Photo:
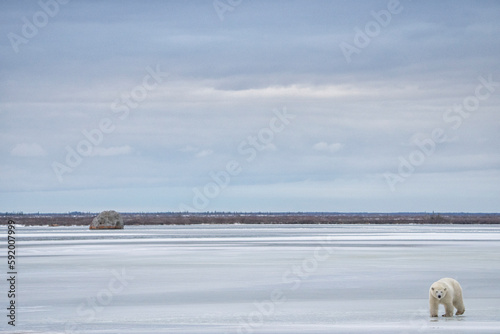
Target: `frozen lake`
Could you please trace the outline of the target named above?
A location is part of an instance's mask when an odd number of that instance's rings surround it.
[[[91,231],[84,227],[17,227],[18,283],[16,333],[367,333],[500,333],[500,226],[470,225],[223,225],[192,225],[188,226],[126,226],[124,230]],[[428,289],[432,283],[442,277],[455,277],[463,286],[466,311],[464,315],[451,318],[430,318],[428,312]],[[14,333],[3,314],[0,333]],[[0,299],[6,314],[7,299],[3,290]],[[1,226],[2,242],[6,246],[6,227]],[[7,267],[5,251],[2,256],[3,269]]]

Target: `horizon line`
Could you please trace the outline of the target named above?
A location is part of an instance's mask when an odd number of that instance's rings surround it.
[[[222,215],[241,214],[254,215],[258,214],[273,215],[357,215],[396,215],[400,214],[409,215],[441,215],[445,214],[452,215],[499,215],[500,212],[476,212],[454,211],[445,211],[441,212],[437,211],[396,211],[388,212],[358,211],[216,211],[218,210],[198,212],[184,211],[124,211],[122,212],[115,210],[121,214],[129,215],[127,214],[156,214],[179,215]],[[0,211],[0,216],[38,215],[90,215],[97,214],[107,210],[103,210],[99,211],[78,211],[56,212],[28,212],[18,211],[16,212]]]

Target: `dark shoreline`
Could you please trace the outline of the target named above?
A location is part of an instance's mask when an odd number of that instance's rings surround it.
[[[500,224],[500,213],[376,213],[121,213],[125,225],[185,225],[208,224]],[[30,226],[56,226],[89,225],[97,213],[87,213],[76,212],[63,214],[0,214],[0,225],[7,224],[10,219],[19,224]]]

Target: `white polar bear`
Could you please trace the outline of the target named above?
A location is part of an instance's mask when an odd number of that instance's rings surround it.
[[[462,315],[465,311],[462,293],[462,289],[459,283],[455,279],[449,278],[443,278],[433,283],[430,288],[429,293],[430,317],[437,317],[439,304],[443,304],[445,308],[445,314],[442,316],[449,317],[453,316],[454,308],[457,308],[456,315]]]

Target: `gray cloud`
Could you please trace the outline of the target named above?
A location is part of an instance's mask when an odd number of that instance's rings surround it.
[[[7,1],[0,4],[1,29],[0,110],[1,197],[4,211],[63,211],[71,205],[71,199],[82,199],[82,206],[73,210],[97,210],[84,198],[93,191],[100,196],[127,188],[145,198],[128,210],[175,210],[181,202],[192,201],[193,189],[211,182],[210,174],[224,169],[229,160],[240,161],[243,170],[206,209],[237,210],[321,210],[347,211],[462,210],[463,202],[457,200],[457,181],[474,194],[467,211],[497,211],[483,193],[498,199],[499,192],[488,185],[498,181],[498,88],[464,119],[456,130],[442,115],[474,93],[481,77],[500,81],[498,61],[500,23],[497,19],[500,7],[496,2],[444,2],[434,3],[401,1],[402,10],[348,63],[339,46],[342,42],[352,43],[357,30],[374,20],[373,13],[387,9],[387,1],[368,2],[330,1],[261,1],[245,2],[220,20],[209,0],[186,4],[174,2],[69,2],[15,54],[7,34],[22,34],[23,16],[30,20],[40,8],[36,3]],[[392,194],[382,174],[397,173],[401,157],[408,160],[416,149],[415,139],[429,137],[436,128],[442,129],[449,140],[437,144],[435,149]],[[67,166],[68,147],[74,151],[85,138],[84,131],[97,130],[102,119],[110,119],[113,126],[89,156],[81,156],[81,163],[65,173],[61,183],[53,169],[54,161]],[[286,107],[296,118],[259,149],[250,163],[238,148],[270,126],[274,110]],[[157,67],[170,74],[123,118],[112,105],[141,85],[148,69]],[[57,206],[42,200],[46,195],[62,199]],[[17,192],[28,194],[32,201],[21,204]],[[123,194],[115,198],[116,204],[133,202]]]

